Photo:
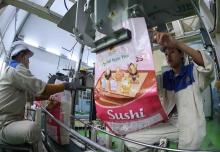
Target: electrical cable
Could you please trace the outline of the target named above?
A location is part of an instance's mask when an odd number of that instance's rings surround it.
[[[9,57],[9,53],[11,52],[7,52],[3,41],[5,35],[9,26],[15,17],[15,28],[16,30],[17,18],[17,13],[19,9],[16,8],[15,12],[10,19],[11,20],[7,23],[5,31],[3,31],[3,34],[0,30],[0,36],[1,40],[0,41],[0,45],[2,45],[3,49],[4,50],[0,52],[0,56],[1,56],[3,51],[5,53],[5,57],[4,60],[0,66],[1,66],[0,70],[2,71],[2,70],[4,66],[4,61],[8,62],[7,61]]]
[[[16,35],[17,27],[17,23],[18,11],[20,9],[16,8],[15,17],[15,30],[14,28],[15,32],[15,36]]]
[[[208,33],[213,33],[215,31],[216,27],[217,19],[217,17],[216,13],[217,15],[216,10],[217,12],[216,0],[214,0],[214,3],[215,11],[213,15],[214,17],[214,24],[213,29]]]
[[[88,60],[90,53],[89,55],[89,51],[88,49],[87,60],[87,62],[86,62],[88,66]]]
[[[14,13],[12,13],[14,14],[9,17],[11,18],[7,20],[9,20],[9,23],[8,21],[5,27],[6,27],[4,30],[4,32],[3,30],[1,34],[3,38],[4,38],[7,31],[9,27],[9,26],[14,19],[16,14],[16,9]]]
[[[66,0],[64,0],[64,5],[67,11],[69,10],[67,6]]]
[[[77,43],[78,43],[77,40],[71,49],[71,54],[69,59],[68,68],[69,70],[70,67],[71,59],[73,55],[74,49]]]

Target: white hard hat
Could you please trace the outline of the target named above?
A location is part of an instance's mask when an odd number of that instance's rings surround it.
[[[31,51],[29,46],[23,42],[21,41],[17,41],[13,42],[13,43],[11,47],[11,57],[18,55],[20,52],[24,51],[28,51],[29,57],[33,56],[33,52]]]

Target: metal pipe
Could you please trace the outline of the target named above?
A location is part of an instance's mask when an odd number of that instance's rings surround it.
[[[53,4],[55,0],[48,0],[48,1],[44,7],[48,9],[50,9],[50,8]]]
[[[72,117],[75,119],[76,119],[82,123],[96,130],[104,133],[114,137],[120,139],[124,141],[130,142],[135,144],[147,147],[157,149],[170,151],[175,152],[210,152],[206,150],[190,150],[178,149],[166,148],[153,145],[148,144],[141,142],[140,142],[130,139],[118,136],[116,136],[116,135],[105,131],[99,128],[93,126],[89,124],[84,123],[84,122],[79,119],[75,117],[71,116]],[[212,152],[214,151],[209,151]]]
[[[11,26],[11,24],[14,19],[14,17],[15,19],[18,12],[16,7],[15,12],[15,14],[14,12],[11,18],[7,24],[4,31],[2,32],[4,33],[0,33],[1,35],[1,42],[3,46],[3,50],[5,51],[6,56],[5,61],[7,62],[9,55],[10,52],[7,52],[3,43],[3,40],[7,31],[9,27],[10,24]],[[15,39],[22,29],[26,21],[30,14],[31,13],[27,13],[27,14],[19,27],[17,31],[15,31],[14,39]],[[1,68],[2,70],[2,67]]]
[[[2,43],[3,49],[3,51],[7,57],[8,55],[8,54],[5,47],[3,40],[4,38],[0,30],[0,36],[1,40],[0,41],[0,46]],[[1,55],[1,54],[0,53],[0,55]]]
[[[216,74],[217,79],[220,79],[219,74],[220,70],[220,66],[218,62],[218,56],[217,56],[215,48],[214,48],[212,40],[210,35],[206,28],[204,23],[200,15],[200,13],[197,7],[196,6],[194,1],[192,0],[190,0],[191,3],[194,8],[194,9],[196,13],[199,18],[201,25],[201,29],[203,29],[204,35],[205,33],[208,38],[207,40],[210,41],[211,45],[211,46],[210,45],[206,47],[210,47],[211,47],[211,48],[214,53],[214,59],[216,64],[217,76]]]
[[[193,7],[197,16],[199,17],[199,19],[203,25],[204,25],[204,24],[200,15],[200,13],[193,0],[190,0]]]
[[[14,39],[15,40],[19,35],[25,24],[29,17],[30,17],[31,13],[27,13],[21,24],[16,32]]]
[[[44,129],[45,136],[44,140],[47,144],[47,127],[46,122],[47,124],[46,112],[45,112],[42,118],[44,119],[43,129]]]
[[[81,65],[82,61],[83,54],[85,45],[81,44],[80,52],[79,57],[79,64],[78,62],[77,72],[81,71],[80,70]]]
[[[216,24],[216,32],[219,33],[220,33],[220,8],[219,10],[220,6],[220,1],[218,0],[216,0],[216,22],[215,20]]]
[[[81,44],[80,52],[79,57],[79,62],[77,66],[79,66],[75,68],[77,68],[77,72],[80,72],[80,69],[82,61],[83,54],[85,45]],[[73,98],[72,104],[73,103],[72,113],[75,117],[75,110],[76,100],[79,100],[77,99],[78,95],[77,97],[78,93],[78,92],[76,89],[75,91],[71,93]],[[75,128],[75,121],[72,122],[72,127]],[[74,48],[77,43],[78,42],[76,42],[73,47]],[[74,51],[73,49],[72,51]]]
[[[64,128],[66,130],[72,135],[78,138],[91,146],[95,148],[104,152],[114,152],[112,151],[111,150],[99,145],[96,143],[83,136],[82,136],[77,132],[74,130],[66,126],[65,124],[58,120],[44,108],[42,106],[42,110],[53,120],[60,126]]]
[[[10,24],[11,24],[15,17],[17,13],[16,8],[15,8],[13,12],[14,12],[13,15],[10,16],[8,22],[7,21],[5,28],[4,26],[5,29],[1,32],[2,34],[3,39],[8,29]]]
[[[91,98],[90,102],[91,100],[90,105],[90,109],[89,120],[90,125],[91,124],[93,119],[94,119],[95,105],[94,93],[94,89],[91,89],[91,93],[90,100]],[[92,136],[91,129],[89,131],[89,138],[91,139]]]
[[[76,90],[72,91],[71,90],[72,100],[72,106],[73,104],[72,109],[72,113],[75,117],[75,110],[76,100],[78,100],[77,97],[78,91]],[[75,130],[75,119],[71,124],[73,129]]]

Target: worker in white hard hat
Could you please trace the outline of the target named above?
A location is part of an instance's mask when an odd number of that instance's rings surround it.
[[[29,58],[33,56],[33,52],[30,50],[28,46],[19,41],[15,42],[14,42],[12,46],[11,57],[10,64],[9,62],[10,66],[11,66],[15,68],[16,67],[18,63],[23,63],[26,68],[29,69]]]
[[[35,122],[24,119],[25,108],[26,100],[27,95],[32,95],[34,100],[48,99],[50,95],[67,90],[74,90],[80,85],[76,83],[50,84],[47,84],[41,80],[32,75],[29,69],[29,58],[33,56],[33,52],[31,51],[30,47],[19,42],[15,42],[13,45],[11,55],[11,59],[8,66],[5,69],[0,79],[0,140],[8,144],[17,145],[23,144],[27,143],[35,145],[35,151],[38,151],[38,144],[41,138],[41,134],[40,129]]]

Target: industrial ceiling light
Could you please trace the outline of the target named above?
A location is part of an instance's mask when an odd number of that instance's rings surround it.
[[[23,38],[25,39],[23,41],[27,44],[34,47],[38,48],[39,46],[39,44],[35,41],[31,39],[27,38]]]
[[[72,55],[68,55],[68,57],[67,58],[74,61],[78,61],[77,58],[77,56],[73,54]]]
[[[48,52],[56,55],[59,56],[61,55],[60,51],[57,50],[53,48],[46,48],[47,53]]]

